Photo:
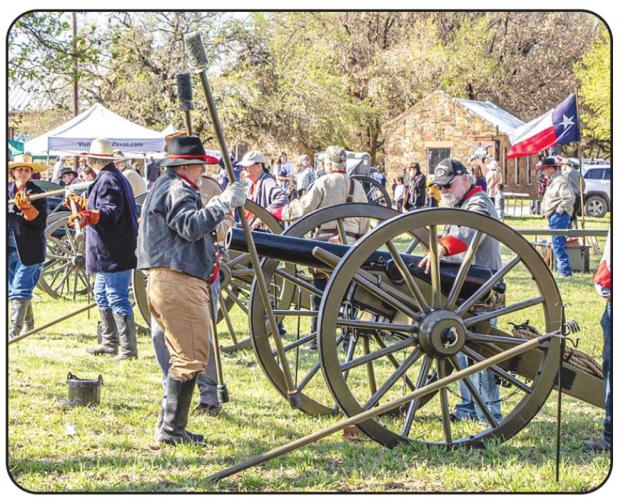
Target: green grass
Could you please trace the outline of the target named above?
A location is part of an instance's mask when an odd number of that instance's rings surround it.
[[[600,486],[610,469],[609,455],[586,452],[581,441],[601,435],[604,411],[568,397],[563,398],[563,418],[561,482],[554,482],[554,456],[557,395],[552,394],[536,418],[517,436],[501,445],[491,444],[484,450],[427,448],[420,445],[387,449],[364,437],[359,443],[348,443],[337,433],[317,443],[214,484],[206,482],[207,475],[340,420],[340,416],[316,418],[292,410],[266,380],[250,350],[224,355],[224,372],[231,399],[219,417],[193,416],[189,428],[206,435],[207,447],[182,446],[175,448],[161,448],[152,437],[161,393],[160,377],[148,336],[139,336],[139,361],[115,363],[106,358],[93,358],[84,350],[95,343],[95,312],[89,317],[85,313],[9,347],[9,470],[19,485],[31,491],[164,492],[365,491],[445,492],[450,491],[584,492]],[[579,334],[581,350],[598,355],[603,345],[599,322],[604,305],[593,289],[591,273],[558,282],[569,318],[576,318],[583,330]],[[68,408],[64,400],[67,396],[66,374],[70,371],[83,379],[103,375],[102,402],[98,408]],[[79,307],[83,302],[53,301],[41,294],[34,304],[38,325]],[[506,220],[518,227],[544,227],[544,222],[536,216]],[[527,282],[518,283],[516,273],[509,291],[517,294],[526,292]],[[608,217],[593,224],[599,227],[609,227]],[[596,268],[600,256],[592,256],[591,267]],[[420,431],[433,432],[429,425]]]

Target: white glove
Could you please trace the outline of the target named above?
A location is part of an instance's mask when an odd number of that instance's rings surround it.
[[[247,198],[246,187],[246,181],[238,181],[229,185],[219,197],[223,203],[229,206],[228,210],[241,206],[245,204]]]
[[[245,181],[240,181],[229,185],[220,195],[214,197],[207,203],[207,207],[216,209],[226,213],[232,209],[244,205],[247,198],[247,195],[245,191],[246,183]]]

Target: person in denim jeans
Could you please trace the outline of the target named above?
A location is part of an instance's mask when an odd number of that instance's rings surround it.
[[[606,416],[604,420],[604,429],[603,436],[595,440],[588,440],[584,441],[584,445],[596,451],[611,451],[612,443],[612,314],[611,275],[611,229],[610,229],[600,265],[594,277],[594,281],[597,292],[606,300],[605,310],[601,320],[601,324],[603,331],[604,340],[603,351],[603,364],[602,362],[605,388],[605,395],[604,399],[606,412]]]
[[[560,171],[560,159],[551,156],[543,159],[537,167],[540,172],[549,180],[543,198],[541,206],[541,213],[546,217],[550,229],[568,229],[573,211],[575,196],[567,180]],[[560,279],[571,276],[572,272],[566,248],[566,236],[552,236],[552,248],[556,263],[557,274]]]
[[[458,160],[449,158],[440,162],[435,168],[433,182],[440,190],[440,206],[451,208],[458,208],[485,215],[495,219],[498,218],[495,206],[480,186],[475,186],[473,177],[469,173],[466,167]],[[466,226],[451,225],[446,228],[443,235],[438,241],[438,258],[460,263],[476,231]],[[468,380],[475,389],[479,397],[497,421],[502,418],[499,385],[494,374],[487,369],[468,377]],[[480,406],[474,398],[465,384],[460,381],[460,393],[462,401],[456,405],[450,417],[454,422],[467,419],[484,421],[485,417]],[[472,264],[481,265],[495,271],[499,270],[502,266],[499,241],[493,238],[485,237],[479,246]],[[424,267],[427,274],[430,270],[430,260],[428,254],[419,263],[419,267]],[[468,367],[468,358],[461,353],[456,356],[461,368]]]
[[[9,162],[9,176],[11,180],[8,184],[8,199],[16,201],[8,207],[7,225],[8,231],[7,258],[8,262],[8,290],[12,308],[9,331],[9,337],[15,337],[34,328],[34,319],[31,302],[33,290],[39,279],[45,258],[46,250],[45,230],[47,218],[47,199],[30,200],[29,196],[44,192],[30,180],[34,170],[40,171],[45,169],[45,165],[33,163],[31,155],[16,156],[15,161]]]
[[[78,221],[81,228],[85,228],[86,248],[86,271],[95,274],[94,295],[101,318],[100,324],[101,344],[86,351],[94,355],[106,354],[115,355],[114,360],[125,360],[137,357],[136,328],[131,304],[128,297],[131,272],[136,266],[137,260],[135,253],[137,237],[137,209],[132,189],[128,181],[115,167],[113,150],[111,142],[105,139],[96,139],[91,142],[90,150],[86,155],[90,167],[97,172],[97,177],[89,188],[87,200],[70,193],[65,204],[70,205],[71,200],[77,208],[77,213],[70,216],[69,223],[75,225]]]

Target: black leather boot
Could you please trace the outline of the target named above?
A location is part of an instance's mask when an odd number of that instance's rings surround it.
[[[158,433],[157,438],[160,442],[168,444],[190,443],[197,444],[202,443],[204,439],[203,435],[194,434],[186,431],[191,401],[196,381],[196,375],[189,380],[183,381],[168,377],[166,384],[166,390],[165,407],[162,423]]]
[[[31,300],[26,299],[16,298],[11,300],[12,309],[11,312],[11,317],[9,331],[9,337],[14,338],[20,335],[22,330],[30,301]]]
[[[118,334],[112,311],[108,310],[99,309],[100,316],[100,320],[97,326],[97,332],[101,336],[100,344],[96,347],[87,349],[87,352],[94,355],[116,355],[118,352]]]
[[[21,329],[21,334],[26,333],[34,329],[34,319],[32,305],[32,301],[28,299],[28,304],[22,330]]]
[[[137,350],[136,328],[133,315],[128,315],[113,313],[113,317],[115,322],[118,333],[120,345],[120,353],[114,357],[114,360],[126,360],[138,357]]]

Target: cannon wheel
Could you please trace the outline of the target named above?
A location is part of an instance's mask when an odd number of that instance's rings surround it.
[[[449,369],[461,370],[463,361],[475,362],[526,341],[508,335],[508,320],[538,317],[536,326],[539,331],[552,332],[560,329],[562,322],[562,304],[559,292],[551,273],[536,250],[513,229],[491,218],[467,211],[441,208],[422,210],[396,217],[364,236],[339,261],[329,280],[319,312],[320,333],[318,342],[323,372],[332,395],[345,413],[352,416],[427,383],[432,368],[439,379],[445,377]],[[552,388],[558,370],[559,342],[555,337],[544,348],[535,350],[534,365],[527,366],[528,378],[515,375],[522,368],[516,361],[492,366],[490,370],[506,387],[501,387],[502,420],[494,417],[487,405],[481,401],[476,382],[470,376],[463,381],[488,422],[470,421],[451,422],[450,414],[460,390],[459,384],[454,383],[439,391],[439,395],[421,409],[417,400],[401,407],[399,417],[386,415],[358,425],[366,434],[384,446],[392,447],[400,443],[419,442],[432,445],[461,445],[482,446],[486,439],[508,440],[526,426],[543,405]],[[376,324],[375,320],[355,325],[367,331],[361,338],[371,344],[365,355],[350,365],[337,350],[337,340],[346,322],[340,311],[352,302],[359,316],[368,311],[355,298],[358,293],[375,293],[381,282],[372,285],[359,279],[359,269],[373,251],[384,248],[397,260],[399,238],[407,232],[427,227],[433,272],[428,283],[408,275],[417,286],[416,291],[404,281],[399,287],[407,296],[406,303],[392,295],[388,305],[398,312],[394,321]],[[451,224],[472,228],[476,233],[447,297],[441,292],[437,237],[442,228]],[[472,296],[460,298],[460,290],[482,237],[493,237],[502,244],[502,253],[509,261]],[[506,298],[510,287],[517,289],[517,297],[511,296],[510,303],[483,310],[478,297],[484,297],[503,278],[506,285]],[[373,386],[367,386],[362,370],[369,365],[377,376]],[[386,352],[396,357],[397,365],[388,362]],[[413,379],[413,387],[404,383],[404,376]],[[424,298],[424,305],[417,296],[419,289]],[[403,339],[392,334],[404,331]],[[489,321],[495,318],[498,324],[494,327]],[[530,362],[519,357],[521,363]]]
[[[225,321],[232,341],[228,344],[222,344],[221,349],[227,352],[250,347],[250,340],[248,336],[248,331],[239,331],[238,327],[248,323],[246,320],[241,324],[232,320],[230,313],[234,307],[239,307],[245,314],[248,306],[250,289],[253,279],[253,272],[248,266],[250,262],[249,254],[230,252],[229,257],[221,262],[221,291],[219,297],[219,306],[217,322]],[[139,310],[146,324],[150,324],[151,315],[148,307],[146,291],[146,276],[143,271],[136,269],[132,275],[134,297]],[[265,209],[248,200],[245,205],[245,210],[255,215],[272,233],[277,234],[281,233],[283,229],[277,220]]]
[[[354,175],[351,177],[361,183],[366,194],[370,204],[374,204],[392,208],[392,201],[385,187],[379,182],[373,178],[362,175]]]
[[[296,273],[292,274],[283,267],[284,262],[268,259],[263,261],[262,268],[266,282],[272,282],[275,276],[283,281],[276,299],[273,304],[278,321],[284,321],[287,334],[282,337],[287,359],[296,380],[296,385],[299,392],[299,409],[308,414],[316,415],[333,414],[337,409],[323,384],[319,374],[320,364],[317,350],[309,348],[317,335],[311,331],[311,315],[317,316],[317,311],[311,311],[311,300],[316,294],[312,279],[306,268],[296,267]],[[281,234],[287,236],[311,238],[315,229],[325,223],[344,220],[351,217],[367,218],[379,223],[398,215],[397,211],[383,206],[360,203],[351,203],[323,208],[300,219]],[[250,305],[251,337],[256,357],[266,376],[281,395],[287,398],[287,392],[282,369],[274,345],[267,332],[264,318],[265,314],[263,302],[259,293],[253,291]],[[354,349],[350,348],[349,357],[354,358]],[[340,225],[340,232],[344,232]]]
[[[69,218],[68,212],[59,212],[52,215],[45,231],[47,250],[47,255],[41,275],[37,286],[54,299],[69,298],[75,300],[77,296],[91,292],[92,284],[85,270],[85,241],[83,236],[79,238],[75,236],[75,231],[67,226]]]

